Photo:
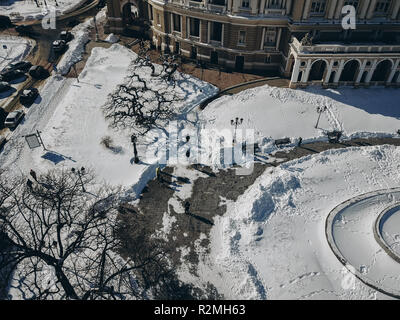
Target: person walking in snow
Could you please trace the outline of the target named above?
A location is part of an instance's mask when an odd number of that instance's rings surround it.
[[[38,182],[37,177],[37,176],[36,172],[32,169],[30,170],[30,174],[35,181]]]
[[[302,139],[303,140],[301,136],[298,141],[297,146],[300,147],[302,143]]]
[[[189,212],[190,208],[190,204],[187,200],[184,205],[185,210],[185,214],[189,215],[187,214],[191,213]]]
[[[162,181],[161,176],[160,168],[158,166],[156,169],[156,177],[159,182],[161,182]]]

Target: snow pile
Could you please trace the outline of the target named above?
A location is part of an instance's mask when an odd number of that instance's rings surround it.
[[[34,41],[19,37],[4,35],[0,35],[0,42],[1,43],[0,50],[0,71],[4,69],[9,64],[13,62],[17,62],[22,60],[29,54],[31,50],[34,45]]]
[[[0,8],[0,15],[8,15],[12,21],[31,20],[36,20],[41,19],[50,12],[55,12],[57,16],[68,13],[73,11],[79,7],[87,1],[85,0],[47,0],[45,4],[44,2],[39,2],[39,8],[34,1],[30,1],[10,0],[2,0]]]
[[[111,43],[115,43],[119,41],[119,40],[118,36],[117,36],[112,33],[110,34],[109,34],[105,40],[107,42]]]
[[[232,96],[224,96],[214,101],[208,105],[201,116],[201,120],[205,122],[205,128],[220,130],[226,129],[234,131],[229,122],[236,117],[243,118],[243,123],[238,126],[238,130],[254,129],[256,140],[266,153],[274,149],[273,143],[275,139],[290,137],[293,144],[301,136],[305,142],[319,140],[327,140],[326,132],[336,130],[343,131],[343,138],[383,136],[393,136],[400,127],[400,109],[398,103],[400,96],[400,91],[396,89],[382,88],[355,89],[351,88],[328,89],[316,88],[310,88],[306,90],[298,90],[266,86],[250,89]],[[322,114],[317,128],[315,128],[318,116],[317,107],[324,107],[328,107]]]
[[[85,52],[85,46],[90,40],[90,32],[94,25],[94,19],[92,18],[85,22],[78,25],[74,27],[71,31],[74,37],[74,39],[68,43],[68,49],[63,56],[58,64],[57,69],[59,74],[63,75],[67,74],[72,66],[76,63],[82,60],[83,53]],[[100,19],[104,18],[105,14],[105,7],[96,15],[96,19]]]
[[[346,271],[328,246],[325,234],[325,222],[329,212],[341,202],[365,192],[398,186],[400,182],[399,169],[400,148],[392,146],[378,146],[374,147],[330,150],[317,155],[309,156],[283,164],[277,168],[269,168],[234,202],[227,203],[226,214],[215,219],[215,225],[211,231],[211,255],[203,258],[203,262],[199,266],[199,273],[204,282],[209,281],[228,299],[261,299],[265,298],[278,299],[358,299],[387,298],[354,278],[354,288],[344,285]],[[347,241],[345,246],[351,246],[352,242]],[[357,247],[353,247],[352,251],[357,252]]]

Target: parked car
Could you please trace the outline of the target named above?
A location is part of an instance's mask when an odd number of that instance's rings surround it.
[[[4,81],[3,81],[1,82],[0,83],[0,92],[5,92],[11,89],[11,86],[9,85],[10,84]]]
[[[39,93],[38,89],[34,88],[30,88],[23,90],[23,91],[20,96],[20,103],[24,105],[29,105],[33,103],[37,97],[38,97]]]
[[[73,36],[71,32],[67,31],[62,31],[60,34],[60,39],[66,42],[68,42],[72,40],[73,38]]]
[[[53,49],[55,53],[59,53],[64,52],[64,51],[66,48],[66,42],[63,40],[58,40],[54,41],[52,45],[53,47]]]
[[[28,72],[32,65],[29,61],[22,61],[18,62],[11,63],[6,67],[5,71],[16,70],[20,70],[26,72]]]
[[[13,24],[8,16],[0,15],[0,29],[4,29],[9,28],[13,26]]]
[[[9,82],[13,80],[21,78],[21,77],[25,76],[25,73],[23,71],[19,70],[10,70],[8,71],[2,72],[0,75],[0,81],[5,81]]]
[[[24,112],[22,110],[19,110],[9,113],[5,120],[4,125],[4,127],[11,128],[11,129],[16,127],[23,117],[24,116]]]
[[[47,78],[50,74],[48,70],[47,70],[42,66],[32,66],[29,70],[29,74],[32,78],[37,79],[43,79]]]

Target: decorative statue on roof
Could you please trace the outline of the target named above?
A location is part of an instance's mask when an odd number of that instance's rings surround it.
[[[311,34],[307,33],[306,33],[304,37],[301,40],[301,44],[304,45],[312,45],[313,37],[309,35]]]

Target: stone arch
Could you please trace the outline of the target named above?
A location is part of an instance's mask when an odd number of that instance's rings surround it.
[[[345,81],[354,82],[356,79],[361,65],[359,61],[355,59],[354,59],[347,61],[341,73],[339,81]]]
[[[286,71],[290,73],[290,75],[293,71],[294,66],[295,62],[295,58],[293,54],[291,54],[288,60],[287,67]]]
[[[312,64],[310,72],[308,79],[308,81],[322,81],[324,77],[327,67],[328,64],[326,60],[322,59],[321,59],[314,61]]]
[[[364,71],[360,80],[360,83],[365,83],[367,77],[369,72],[368,71]]]
[[[139,13],[139,9],[138,4],[136,0],[127,0],[121,2],[121,9],[123,24],[126,25],[132,24],[134,20],[138,17]]]
[[[379,82],[387,81],[388,78],[391,72],[392,66],[393,66],[393,62],[391,60],[387,59],[383,60],[381,60],[377,65],[372,76],[371,81],[381,81]]]
[[[400,81],[400,71],[398,71],[394,74],[394,78],[393,76],[391,83],[394,84],[398,82],[396,81]]]
[[[330,76],[329,79],[328,83],[334,83],[335,78],[336,74],[336,71],[332,71]]]
[[[301,82],[303,74],[303,71],[300,71],[297,78],[297,82]]]

